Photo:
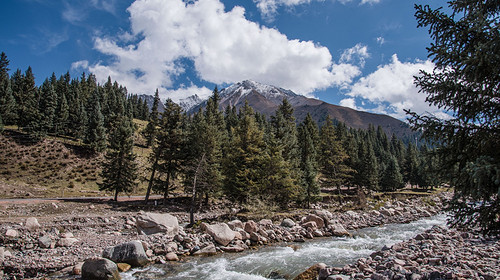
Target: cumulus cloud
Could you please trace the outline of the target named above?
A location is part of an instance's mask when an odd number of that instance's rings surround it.
[[[157,87],[166,94],[173,85],[177,76],[185,73],[186,67],[183,63],[187,59],[192,61],[198,77],[202,80],[218,84],[231,83],[249,79],[290,89],[302,94],[306,94],[333,86],[341,86],[352,82],[353,78],[360,74],[358,67],[347,63],[335,64],[327,48],[310,41],[291,40],[277,30],[262,26],[245,18],[245,10],[238,6],[227,12],[220,0],[202,0],[187,3],[181,0],[137,0],[128,8],[131,24],[131,31],[114,37],[96,37],[94,46],[96,50],[111,57],[110,62],[98,62],[87,66],[99,79],[105,79],[109,76],[128,87],[130,92],[139,93],[153,93]],[[85,66],[83,62],[74,66]]]
[[[354,109],[354,110],[358,110],[360,109],[356,106],[356,102],[355,98],[346,98],[342,100],[341,100],[339,104],[341,106],[342,106]]]
[[[431,72],[435,66],[430,60],[422,61],[418,60],[413,62],[402,62],[398,59],[397,55],[393,55],[390,63],[379,66],[377,70],[365,77],[360,78],[350,89],[347,95],[351,97],[343,102],[347,105],[354,104],[352,98],[360,98],[369,101],[377,107],[370,110],[380,113],[388,114],[401,119],[405,118],[404,109],[410,109],[419,113],[430,113],[442,117],[446,114],[434,107],[430,107],[425,101],[426,95],[423,93],[419,93],[414,84],[414,76],[419,75],[420,70]]]
[[[344,51],[341,56],[340,61],[344,63],[357,63],[362,68],[363,68],[365,64],[365,60],[370,57],[367,46],[366,46],[359,43],[358,44],[351,48],[344,50]]]

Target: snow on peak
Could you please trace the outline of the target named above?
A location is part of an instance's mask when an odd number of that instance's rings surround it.
[[[203,102],[203,100],[196,94],[194,95],[193,95],[183,99],[180,99],[178,104],[182,107],[185,112],[188,112],[189,110]]]
[[[280,88],[274,86],[262,84],[258,82],[251,80],[246,80],[241,82],[236,83],[227,88],[223,89],[221,92],[221,96],[225,96],[232,95],[239,93],[240,97],[243,97],[247,95],[252,92],[256,92],[262,95],[267,98],[273,98],[280,97],[285,95],[292,96],[297,95],[291,91]]]

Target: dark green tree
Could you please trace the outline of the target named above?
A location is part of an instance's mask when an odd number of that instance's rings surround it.
[[[302,183],[305,203],[307,208],[310,208],[310,203],[314,201],[320,192],[320,187],[317,181],[318,169],[317,156],[318,158],[317,149],[319,142],[318,128],[317,125],[313,120],[310,114],[308,113],[305,119],[298,127],[298,139],[300,151],[300,166],[302,178]]]
[[[337,187],[340,194],[340,187],[346,183],[352,176],[353,171],[346,163],[349,157],[345,151],[340,140],[337,136],[333,123],[330,117],[328,117],[325,123],[320,130],[319,157],[318,164],[319,162],[319,169],[322,175],[320,181],[321,185],[325,187]]]
[[[14,79],[15,91],[13,87],[13,93],[16,99],[18,114],[18,126],[23,130],[27,132],[32,136],[36,137],[39,118],[38,101],[38,89],[35,84],[35,78],[32,72],[32,68],[29,66],[24,75],[19,76],[16,71],[13,77]]]
[[[11,83],[8,72],[9,70],[8,66],[9,62],[5,53],[3,51],[0,55],[0,116],[2,117],[4,124],[10,125],[16,123],[17,117],[16,106],[16,102],[12,93]]]
[[[403,185],[403,180],[397,160],[394,156],[390,156],[388,160],[387,166],[383,174],[381,179],[380,186],[382,191],[394,191],[402,187]]]
[[[97,88],[87,102],[87,107],[88,123],[87,123],[85,132],[84,143],[88,145],[91,150],[98,153],[103,152],[106,148],[106,130],[104,126],[104,118],[101,112],[101,108],[99,98],[99,94]]]
[[[152,107],[151,112],[149,115],[149,121],[146,127],[143,132],[143,134],[146,139],[146,146],[149,147],[153,144],[156,136],[159,123],[160,122],[158,109],[160,101],[158,89],[157,89],[155,93],[154,100]]]
[[[420,115],[410,112],[410,121],[415,129],[422,129],[425,137],[434,141],[438,146],[438,151],[442,159],[442,177],[455,188],[454,196],[448,208],[453,215],[453,225],[479,226],[487,233],[500,233],[500,115],[499,91],[500,77],[500,57],[499,53],[500,39],[499,24],[500,2],[496,0],[475,1],[471,0],[454,0],[448,2],[449,9],[434,9],[428,6],[416,5],[416,17],[419,27],[427,27],[433,42],[428,49],[429,55],[436,66],[433,72],[423,72],[414,80],[421,92],[427,94],[427,102],[448,112],[451,118],[443,120],[431,115]]]
[[[157,133],[157,140],[156,147],[154,147],[154,153],[158,153],[157,170],[159,174],[154,180],[153,189],[163,194],[165,205],[170,191],[173,189],[172,184],[182,170],[183,162],[185,158],[183,146],[185,145],[185,132],[183,128],[183,121],[182,108],[170,99],[165,102],[165,110],[162,115]]]
[[[225,179],[224,184],[225,192],[230,199],[240,202],[246,202],[254,195],[261,193],[262,187],[262,170],[263,156],[266,146],[264,140],[264,133],[257,125],[253,110],[246,101],[244,106],[240,108],[238,126],[232,129],[232,137],[224,164]]]
[[[408,147],[407,147],[405,163],[404,170],[404,176],[403,178],[405,182],[410,184],[413,186],[417,185],[419,181],[419,160],[417,147],[412,143],[409,143]]]
[[[137,185],[137,164],[135,161],[136,156],[133,152],[133,130],[131,120],[123,116],[118,124],[118,127],[114,129],[110,135],[109,144],[102,167],[101,177],[103,178],[103,182],[99,184],[99,190],[105,190],[114,191],[114,200],[117,201],[118,193],[123,192],[131,192]]]
[[[47,78],[42,85],[40,89],[40,100],[39,104],[40,116],[39,124],[40,133],[45,135],[49,132],[54,132],[54,127],[57,105],[57,96],[53,87],[50,81]]]

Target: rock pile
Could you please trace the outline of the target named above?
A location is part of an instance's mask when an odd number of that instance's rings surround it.
[[[484,237],[477,234],[452,230],[435,225],[432,229],[416,236],[412,239],[371,254],[369,258],[360,258],[356,263],[342,267],[326,267],[319,271],[319,280],[350,279],[398,280],[409,279],[413,280],[428,279],[482,279],[489,280],[500,279],[500,239]]]
[[[0,229],[0,247],[4,247],[3,260],[0,264],[0,271],[13,278],[39,277],[64,268],[67,272],[80,273],[83,260],[105,257],[119,263],[127,263],[132,266],[142,265],[146,262],[165,263],[169,261],[176,261],[188,255],[209,255],[221,252],[240,252],[250,247],[280,242],[302,242],[308,239],[329,236],[348,236],[350,230],[389,223],[404,223],[437,213],[441,207],[441,199],[437,196],[432,203],[424,203],[421,198],[386,204],[377,210],[367,211],[351,211],[334,213],[324,210],[315,210],[305,216],[273,221],[269,219],[243,221],[234,219],[226,223],[205,224],[193,229],[180,227],[177,215],[141,212],[127,213],[120,217],[112,216],[94,217],[76,216],[49,223],[41,223],[34,219],[18,224],[1,224]],[[125,247],[137,249],[134,254],[142,256],[140,263],[131,263],[115,257],[115,252],[107,249],[121,244]]]

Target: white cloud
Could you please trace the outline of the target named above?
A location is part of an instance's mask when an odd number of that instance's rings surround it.
[[[445,114],[435,107],[430,107],[425,101],[426,95],[423,93],[419,93],[414,84],[414,76],[419,75],[420,70],[431,72],[435,65],[430,61],[401,62],[396,55],[392,55],[392,61],[388,64],[379,66],[377,70],[365,77],[359,79],[351,88],[348,96],[360,98],[369,101],[377,107],[371,111],[388,114],[401,119],[405,118],[404,109],[410,109],[419,113],[423,113],[427,112],[441,116]]]
[[[87,19],[90,10],[95,9],[100,10],[116,15],[116,8],[117,0],[70,0],[64,0],[63,4],[64,8],[62,12],[62,18],[72,24],[77,24],[82,22]]]
[[[253,0],[256,4],[264,19],[270,21],[274,20],[274,16],[275,16],[279,7],[288,7],[286,8],[297,6],[297,5],[308,4],[314,1],[320,2],[324,2],[326,0]],[[367,4],[375,4],[380,2],[380,0],[361,0],[360,5]],[[339,3],[346,4],[357,0],[338,0]]]
[[[196,95],[202,99],[208,99],[212,94],[212,90],[211,90],[206,87],[199,87],[192,85],[188,87],[183,87],[173,90],[162,90],[164,91],[158,93],[160,93],[160,98],[163,100],[170,98],[175,102],[177,102],[181,99],[185,98],[189,96]]]
[[[370,57],[367,46],[366,46],[359,43],[358,44],[351,48],[344,50],[344,51],[341,56],[340,61],[340,62],[347,63],[357,63],[362,68],[364,67],[366,58]]]
[[[360,109],[356,106],[356,102],[355,98],[346,98],[342,100],[341,100],[339,104],[341,106],[342,106],[354,109],[354,110],[358,110]]]
[[[132,93],[153,93],[156,88],[171,88],[177,76],[185,72],[185,66],[182,62],[183,58],[191,60],[200,79],[217,84],[231,83],[249,79],[290,89],[302,94],[307,94],[319,89],[344,85],[360,74],[359,67],[345,63],[334,64],[329,49],[310,41],[291,40],[277,30],[268,28],[247,20],[244,15],[245,11],[242,7],[236,7],[225,13],[223,4],[217,0],[203,0],[187,3],[181,0],[137,0],[128,8],[132,29],[125,36],[109,37],[99,37],[95,39],[95,49],[112,57],[112,62],[98,62],[87,67],[102,81],[109,76],[126,86]],[[136,43],[129,43],[134,41],[121,41],[125,38],[141,39]]]

